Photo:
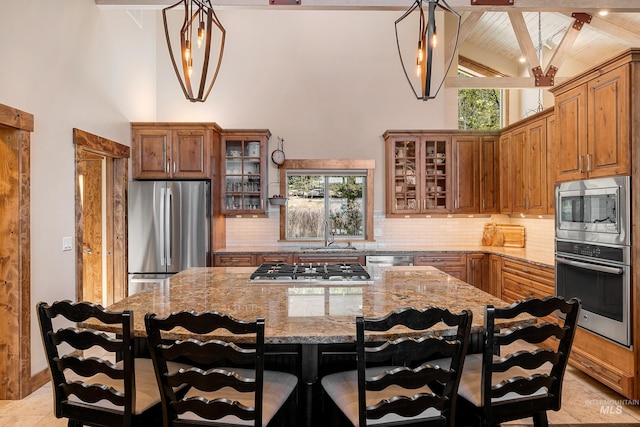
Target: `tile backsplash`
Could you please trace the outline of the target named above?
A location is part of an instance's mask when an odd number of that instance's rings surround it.
[[[533,249],[554,251],[554,220],[550,218],[531,218],[511,217],[504,215],[495,215],[491,218],[485,217],[417,218],[386,218],[383,212],[374,212],[375,242],[368,242],[361,245],[355,242],[355,246],[375,249],[380,246],[391,250],[394,246],[419,245],[428,248],[438,248],[445,244],[449,246],[467,246],[480,244],[485,223],[491,222],[520,224],[525,227],[526,233],[525,247]],[[226,222],[227,226],[227,246],[232,247],[269,246],[291,246],[293,243],[279,243],[279,216],[273,212],[268,218],[228,218]]]

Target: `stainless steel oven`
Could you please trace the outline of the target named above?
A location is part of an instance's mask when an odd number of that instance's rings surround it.
[[[556,186],[556,238],[581,242],[621,245],[630,245],[630,188],[630,177],[626,176],[616,177],[591,179],[561,183]]]
[[[556,294],[566,298],[577,297],[583,302],[578,324],[585,329],[628,347],[632,345],[631,334],[630,304],[631,270],[630,262],[631,246],[604,245],[556,239]]]

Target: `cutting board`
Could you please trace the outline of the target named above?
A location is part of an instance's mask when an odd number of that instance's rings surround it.
[[[524,226],[520,225],[510,224],[497,224],[496,229],[497,233],[501,233],[504,237],[502,246],[507,247],[517,247],[521,248],[525,246],[525,230]]]
[[[482,242],[483,245],[488,246],[521,247],[524,247],[525,243],[525,230],[523,226],[513,224],[490,224],[485,224]]]

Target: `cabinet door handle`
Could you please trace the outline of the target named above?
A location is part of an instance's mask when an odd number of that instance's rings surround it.
[[[170,161],[168,159],[164,167],[164,172],[167,173],[169,172],[170,168],[169,163],[170,165]]]
[[[579,159],[579,172],[582,173],[583,171],[583,156],[579,156],[578,161]]]
[[[173,172],[175,175],[176,171],[176,163],[174,160],[173,165]]]
[[[587,172],[590,172],[591,170],[591,154],[588,154],[586,155],[587,159]]]

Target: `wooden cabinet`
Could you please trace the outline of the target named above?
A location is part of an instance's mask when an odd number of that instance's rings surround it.
[[[555,294],[555,274],[553,268],[540,266],[526,262],[516,260],[509,258],[504,258],[502,264],[502,275],[501,298],[510,303],[530,297],[542,298],[546,296]]]
[[[219,127],[214,124],[188,123],[132,123],[132,167],[134,179],[211,179],[211,153],[213,141],[220,131]]]
[[[416,254],[414,257],[414,265],[419,266],[432,266],[448,274],[464,281],[467,281],[467,257],[466,253],[430,253],[428,254]]]
[[[384,135],[386,143],[386,208],[387,214],[399,214],[403,215],[429,213],[442,213],[451,212],[452,208],[450,192],[451,152],[451,140],[450,136],[423,133],[397,132],[388,132]]]
[[[488,256],[489,268],[489,274],[487,288],[487,292],[501,299],[502,275],[502,257],[498,255],[492,254]]]
[[[500,213],[507,213],[549,214],[554,212],[549,211],[548,197],[554,184],[548,181],[549,172],[547,171],[549,143],[548,139],[547,120],[552,115],[552,111],[545,111],[526,121],[519,123],[508,129],[500,137]]]
[[[632,65],[623,63],[629,60],[629,55],[611,61],[596,70],[592,70],[553,89],[557,123],[557,132],[554,153],[554,177],[556,182],[620,175],[629,175],[631,171],[630,151],[632,130],[631,91],[630,77]]]
[[[386,208],[387,216],[408,216],[422,214],[455,213],[489,213],[497,211],[498,180],[497,135],[491,132],[443,131],[389,131],[384,134],[386,145]]]
[[[499,203],[499,213],[509,214],[513,211],[512,194],[513,179],[512,179],[511,150],[512,132],[510,131],[500,135],[499,146],[499,195],[498,199]]]
[[[500,190],[499,146],[500,138],[497,136],[484,136],[480,137],[479,146],[480,161],[479,162],[480,187],[479,200],[479,209],[480,213],[494,213],[499,212],[499,188]]]
[[[216,254],[214,257],[214,267],[249,267],[256,266],[256,258],[255,254],[249,253],[226,253],[222,254]]]
[[[360,254],[338,253],[334,253],[330,254],[298,254],[294,256],[294,262],[301,264],[322,264],[351,263],[356,263],[365,264],[365,256]]]
[[[466,281],[475,287],[486,292],[489,292],[489,271],[488,256],[482,253],[472,253],[466,255],[467,263],[467,268]]]
[[[267,253],[263,254],[256,254],[256,264],[260,265],[264,263],[273,263],[288,264],[292,264],[294,256],[290,253]]]
[[[460,213],[478,213],[480,210],[480,193],[479,154],[480,150],[478,137],[473,136],[457,136],[453,137],[453,147],[454,169],[455,179],[453,179],[454,199],[454,211]]]
[[[222,133],[221,163],[220,168],[222,177],[220,190],[221,204],[221,213],[227,215],[265,215],[268,209],[267,202],[267,153],[268,149],[267,145],[270,135],[269,130],[229,130]]]
[[[587,331],[579,328],[576,333],[572,347],[569,363],[573,366],[619,393],[631,399],[635,398],[634,352],[611,342]]]

